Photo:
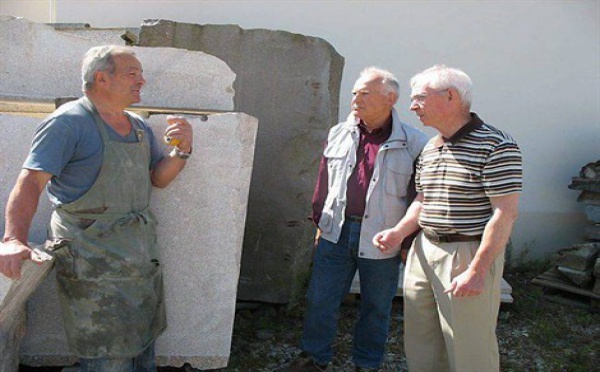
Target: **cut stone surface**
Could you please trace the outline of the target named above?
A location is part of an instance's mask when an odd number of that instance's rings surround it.
[[[565,249],[559,251],[559,256],[556,262],[557,265],[575,270],[578,270],[582,271],[590,269],[594,264],[600,252],[600,243],[586,243],[584,244],[573,245],[572,247]]]
[[[235,110],[256,116],[260,121],[252,180],[242,262],[242,270],[238,295],[238,299],[281,303],[285,303],[297,297],[307,277],[315,228],[307,219],[311,212],[311,199],[323,146],[328,130],[338,119],[339,91],[344,60],[330,44],[321,39],[287,32],[260,29],[246,30],[234,25],[202,25],[159,20],[145,20],[140,30],[139,45],[149,47],[173,47],[206,52],[224,60],[238,76],[235,82]]]
[[[586,270],[577,270],[567,267],[557,266],[558,271],[571,280],[572,282],[581,287],[585,287],[589,286],[593,278],[592,273],[592,269]]]
[[[586,205],[584,208],[584,212],[588,220],[593,223],[600,223],[600,205]]]
[[[229,357],[239,275],[244,230],[258,121],[249,115],[236,113],[232,114],[210,115],[207,121],[189,115],[194,131],[194,153],[180,176],[166,189],[154,190],[151,205],[160,222],[158,228],[159,245],[164,253],[166,303],[169,325],[167,331],[157,341],[157,354],[161,365],[182,366],[185,362],[198,369],[212,369],[226,367]],[[166,126],[165,116],[157,115],[149,119],[155,134],[161,138]]]
[[[187,116],[194,129],[194,153],[180,176],[165,189],[153,191],[151,206],[159,221],[158,234],[165,275],[165,287],[169,327],[157,342],[157,354],[160,365],[181,366],[186,362],[196,368],[209,369],[226,367],[228,361],[234,316],[243,237],[256,134],[258,126],[257,120],[248,114],[232,114],[209,115],[206,121],[198,117]],[[76,360],[69,353],[65,342],[53,273],[30,300],[28,314],[28,331],[21,347],[22,362],[34,366],[70,365]],[[0,149],[10,149],[10,156],[0,156],[1,191],[0,208],[4,210],[6,201],[29,148],[30,140],[14,142],[14,138],[31,138],[39,119],[0,114],[0,127],[7,135],[0,138]],[[43,242],[51,208],[44,194],[40,202],[40,210],[32,226],[32,236]],[[164,114],[149,118],[154,133],[161,139],[166,123]],[[8,290],[9,281],[3,276],[0,280],[0,292]]]
[[[2,54],[3,62],[0,66],[0,94],[6,94],[54,98],[71,96],[78,97],[82,96],[80,66],[83,55],[90,48],[98,44],[93,34],[88,38],[57,31],[53,27],[19,18],[3,16],[0,19],[0,50]],[[225,110],[232,110],[234,91],[232,85],[236,76],[225,63],[217,58],[204,53],[172,48],[145,48],[135,47],[134,49],[143,66],[146,84],[142,92],[142,105],[149,106]]]
[[[589,240],[598,241],[600,241],[600,224],[591,224],[593,225],[589,225],[584,228],[584,237]]]
[[[584,191],[583,190],[578,197],[577,201],[582,203],[596,205],[600,205],[600,193],[594,192]]]
[[[600,180],[596,179],[578,178],[573,178],[571,184],[567,188],[578,190],[582,190],[591,192],[600,193]]]

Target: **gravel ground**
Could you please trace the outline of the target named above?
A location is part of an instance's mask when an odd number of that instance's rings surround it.
[[[547,301],[540,288],[531,284],[531,279],[540,274],[542,269],[530,270],[525,269],[515,272],[507,272],[504,277],[512,286],[515,303],[503,304],[499,315],[498,332],[502,372],[579,372],[600,371],[600,313],[591,311],[588,298],[577,298],[572,302],[581,306]],[[242,372],[264,372],[271,371],[291,361],[300,351],[298,344],[301,335],[304,310],[304,304],[300,304],[292,308],[266,304],[244,304],[245,309],[240,309],[236,312],[229,366],[215,371]],[[350,353],[353,327],[358,315],[359,297],[350,295],[341,308],[338,336],[334,345],[335,355],[331,371],[354,371]],[[394,302],[391,328],[385,360],[381,371],[407,371],[403,349],[402,298],[397,298]],[[199,371],[188,366],[180,368],[162,367],[158,372],[188,372]],[[21,369],[28,372],[47,372],[60,371],[55,369]]]
[[[600,359],[600,314],[591,310],[588,299],[580,298],[572,300],[580,306],[550,302],[543,295],[541,288],[531,284],[531,280],[543,271],[526,270],[506,273],[505,278],[513,287],[514,304],[503,304],[499,315],[498,332],[502,371],[575,372],[599,371]],[[230,361],[229,366],[218,371],[261,372],[271,371],[293,359],[300,352],[298,341],[301,335],[304,308],[303,303],[292,309],[263,304],[254,309],[239,310],[236,315]],[[341,308],[338,336],[334,345],[335,355],[330,371],[354,371],[350,353],[353,325],[357,318],[359,298],[350,295]],[[380,371],[407,371],[403,348],[402,299],[398,298],[394,301],[391,329],[385,360]]]

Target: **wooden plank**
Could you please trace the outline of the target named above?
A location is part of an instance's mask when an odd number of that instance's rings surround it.
[[[34,252],[42,262],[36,263],[30,260],[24,261],[21,272],[21,278],[17,280],[13,280],[8,290],[4,295],[0,304],[0,371],[7,372],[18,372],[19,364],[18,358],[19,346],[21,340],[25,334],[26,322],[26,302],[50,272],[54,264],[54,258],[51,252],[65,245],[67,240],[58,240],[48,241],[42,246],[37,246],[33,247]]]
[[[6,113],[35,116],[52,113],[57,107],[66,102],[80,98],[78,97],[62,97],[56,98],[15,95],[6,95],[0,94],[0,113]],[[155,114],[178,114],[201,115],[207,115],[227,113],[232,111],[208,109],[178,107],[163,107],[153,106],[135,105],[127,108],[128,111],[132,111],[146,117]]]
[[[568,292],[585,296],[596,300],[600,300],[600,295],[595,293],[591,290],[586,289],[575,286],[571,282],[567,280],[558,272],[556,268],[553,268],[533,279],[531,283],[546,287],[561,290]]]

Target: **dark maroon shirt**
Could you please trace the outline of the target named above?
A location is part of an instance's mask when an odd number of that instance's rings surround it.
[[[390,116],[387,122],[380,128],[376,129],[369,133],[362,121],[359,125],[360,133],[360,138],[357,150],[357,163],[347,183],[347,201],[345,215],[362,217],[365,211],[367,190],[374,170],[376,158],[380,145],[387,141],[392,131],[392,117]],[[327,159],[322,157],[319,168],[318,177],[313,196],[312,203],[313,211],[312,218],[314,223],[318,225],[328,192],[328,182]]]

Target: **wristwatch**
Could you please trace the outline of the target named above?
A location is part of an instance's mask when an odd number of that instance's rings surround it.
[[[170,154],[172,157],[176,157],[184,160],[189,158],[192,153],[192,149],[191,147],[189,152],[184,152],[177,147],[174,147]]]

